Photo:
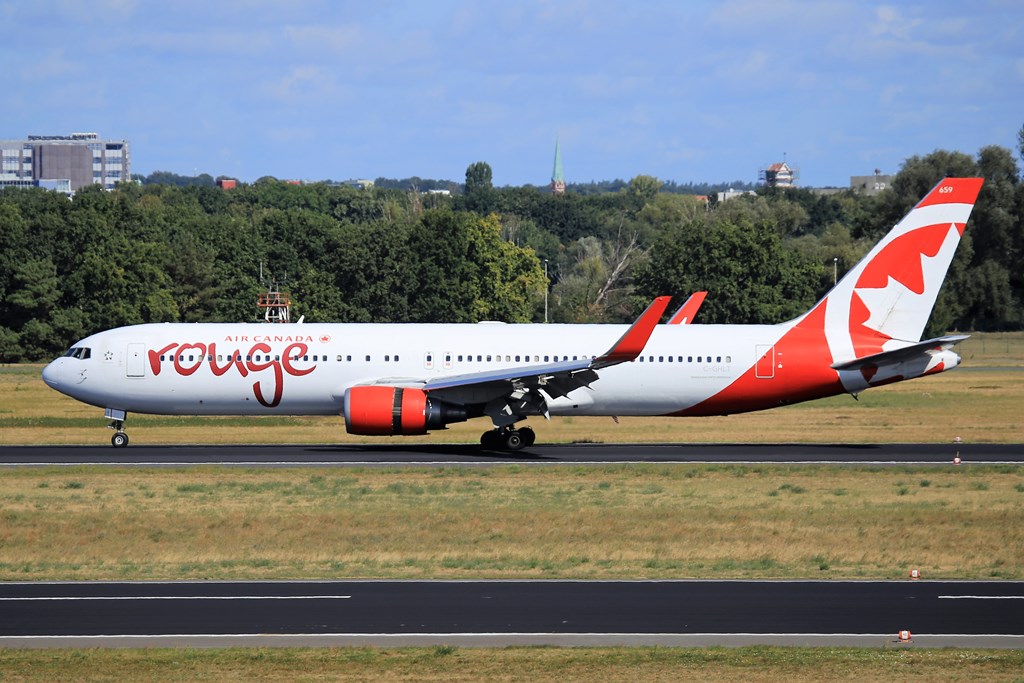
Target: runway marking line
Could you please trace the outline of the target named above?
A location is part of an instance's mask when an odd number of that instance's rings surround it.
[[[456,460],[428,461],[350,461],[338,460],[304,461],[214,461],[203,460],[183,461],[125,461],[55,462],[9,461],[0,462],[0,467],[68,467],[91,466],[150,467],[183,467],[204,465],[250,467],[274,467],[333,466],[356,467],[381,466],[475,466],[484,467],[504,465],[558,466],[563,465],[586,466],[638,464],[733,465],[854,465],[877,466],[911,465],[915,466],[928,465],[940,466],[951,464],[946,460],[900,461],[886,460],[686,460],[677,459],[645,460],[564,461],[540,462],[508,459],[483,462]],[[973,463],[980,465],[1019,465],[1021,461],[1005,460],[980,460]]]
[[[937,599],[949,599],[954,600],[963,599],[986,600],[1024,600],[1024,595],[996,596],[968,595],[939,595]]]
[[[241,600],[340,600],[351,599],[350,595],[333,596],[329,595],[302,595],[298,596],[46,596],[24,597],[0,597],[0,602],[64,601],[128,601],[151,600]]]

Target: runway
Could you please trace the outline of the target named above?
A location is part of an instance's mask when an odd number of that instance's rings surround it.
[[[1024,444],[587,444],[535,446],[516,453],[489,451],[473,445],[338,445],[327,445],[137,446],[117,449],[107,446],[0,446],[0,466],[66,466],[77,465],[160,466],[213,465],[238,466],[364,466],[389,465],[482,465],[499,463],[540,464],[684,463],[813,463],[892,465],[897,464],[951,464],[959,456],[963,464],[982,463],[1024,464]]]
[[[473,646],[523,644],[552,645],[734,645],[757,644],[894,646],[899,630],[910,630],[913,646],[1024,647],[1024,582],[906,582],[774,581],[404,581],[133,583],[0,583],[0,647],[193,646],[286,645],[402,645],[449,644]]]

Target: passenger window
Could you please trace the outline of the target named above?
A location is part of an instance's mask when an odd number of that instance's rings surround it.
[[[717,363],[721,363],[723,357],[719,356],[715,358]]]
[[[726,363],[731,363],[731,356],[726,356]]]

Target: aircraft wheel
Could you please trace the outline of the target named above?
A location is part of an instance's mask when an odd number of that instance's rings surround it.
[[[499,448],[499,434],[495,429],[482,433],[480,440],[481,445],[486,448]]]
[[[518,451],[526,445],[522,435],[519,430],[510,430],[504,435],[503,444],[505,449],[511,451]]]
[[[128,435],[124,432],[116,432],[111,439],[112,446],[116,448],[126,447],[129,443],[129,439]]]
[[[524,447],[529,447],[533,445],[536,439],[536,435],[533,429],[529,427],[524,427],[518,430],[522,439]]]

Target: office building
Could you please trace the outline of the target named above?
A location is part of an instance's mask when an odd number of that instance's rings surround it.
[[[89,184],[99,184],[110,190],[118,182],[130,179],[130,158],[129,143],[124,140],[103,140],[95,133],[74,133],[69,135],[31,135],[21,140],[0,140],[0,186],[41,186],[71,193]]]

